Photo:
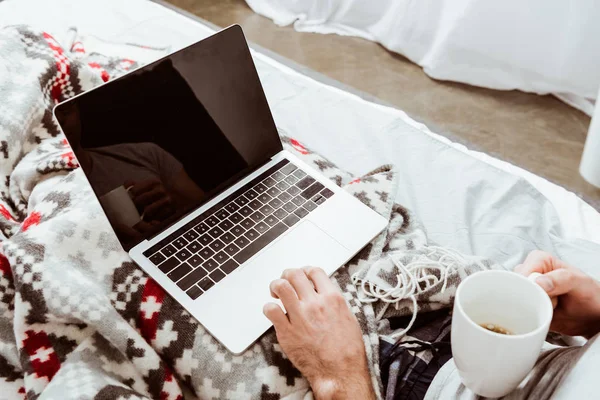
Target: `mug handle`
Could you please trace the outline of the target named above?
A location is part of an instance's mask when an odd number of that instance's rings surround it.
[[[533,272],[526,278],[535,283],[537,277],[542,276],[542,274],[537,272]]]

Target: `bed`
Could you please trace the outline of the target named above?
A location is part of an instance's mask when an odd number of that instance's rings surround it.
[[[400,180],[394,199],[418,216],[432,241],[467,254],[473,254],[493,260],[511,270],[530,251],[537,248],[549,251],[600,279],[600,270],[596,264],[600,256],[600,214],[572,193],[524,170],[481,153],[471,151],[436,134],[401,111],[378,103],[377,99],[373,99],[278,57],[254,45],[254,59],[277,125],[281,132],[296,139],[335,163],[339,168],[359,176],[383,164],[391,164]],[[73,34],[73,26],[81,35],[99,39],[96,44],[99,51],[106,41],[151,46],[156,51],[131,54],[131,47],[123,47],[124,56],[147,62],[214,33],[214,27],[162,4],[141,0],[106,0],[100,5],[87,1],[75,2],[64,0],[6,0],[0,3],[0,26],[23,24],[42,29],[61,41]],[[136,275],[136,266],[123,264],[131,274]],[[196,340],[206,340],[207,346],[213,344],[206,335]],[[116,329],[107,325],[106,330]]]
[[[600,244],[600,214],[574,194],[518,167],[451,142],[412,119],[400,110],[378,104],[360,93],[350,93],[339,84],[295,65],[255,46],[254,54],[257,67],[278,127],[302,141],[350,172],[364,172],[385,162],[390,163],[401,171],[403,183],[397,192],[397,201],[418,214],[432,239],[439,243],[496,260],[507,267],[514,266],[531,250],[537,247],[551,251],[598,276],[589,260],[589,252],[598,251],[594,244]],[[214,33],[214,28],[182,12],[178,12],[163,4],[140,0],[124,2],[113,0],[104,2],[102,7],[93,7],[90,2],[72,2],[65,0],[45,2],[33,0],[17,1],[9,0],[0,5],[0,25],[25,24],[43,28],[59,38],[69,34],[68,28],[75,26],[81,33],[109,40],[150,45],[172,51]],[[61,10],[56,18],[46,19],[45,15],[54,14],[56,9]]]

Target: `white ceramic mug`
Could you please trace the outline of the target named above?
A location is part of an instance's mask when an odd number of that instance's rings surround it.
[[[100,202],[107,216],[112,223],[118,223],[128,227],[132,227],[142,220],[132,199],[129,194],[131,187],[126,189],[124,186],[119,186],[99,198]]]
[[[459,286],[456,293],[453,312],[451,338],[454,361],[462,381],[465,386],[478,395],[493,398],[504,396],[516,388],[534,366],[548,332],[553,313],[553,308],[549,296],[532,280],[513,272],[496,270],[478,272],[466,278]],[[480,324],[492,324],[509,330],[513,334],[507,335],[493,332],[483,328]]]

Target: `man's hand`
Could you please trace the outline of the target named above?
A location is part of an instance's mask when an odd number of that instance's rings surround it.
[[[145,221],[150,221],[155,220],[162,221],[171,215],[174,210],[172,199],[163,184],[157,178],[139,182],[125,182],[124,186],[128,189],[138,211],[142,214]]]
[[[530,253],[524,262],[515,268],[515,272],[527,276],[534,272],[544,274],[536,279],[536,283],[542,287],[551,298],[555,309],[550,329],[557,332],[572,336],[584,336],[590,338],[600,331],[600,282],[587,275],[581,271],[555,258],[550,254],[537,250]]]
[[[270,288],[272,297],[280,299],[287,311],[287,316],[276,303],[269,303],[264,306],[264,313],[274,325],[279,343],[287,356],[291,361],[308,380],[317,399],[375,399],[368,368],[365,349],[359,324],[349,309],[342,294],[338,291],[321,268],[285,270],[281,278],[272,282]]]

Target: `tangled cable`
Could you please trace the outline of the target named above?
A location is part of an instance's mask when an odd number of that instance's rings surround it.
[[[367,279],[361,279],[357,271],[351,278],[353,284],[358,285],[360,282],[359,300],[364,303],[371,303],[379,301],[386,303],[377,315],[375,320],[379,321],[392,303],[398,310],[399,302],[406,299],[412,300],[413,311],[411,320],[405,329],[389,337],[394,338],[401,337],[409,331],[417,317],[418,309],[416,296],[429,291],[443,281],[440,293],[444,293],[446,289],[449,275],[468,262],[463,255],[454,250],[430,245],[426,254],[421,254],[407,264],[402,263],[401,258],[405,256],[406,252],[397,252],[387,257],[398,268],[397,283],[393,288],[382,288]],[[372,269],[377,263],[371,265]],[[437,260],[432,259],[435,256]]]

